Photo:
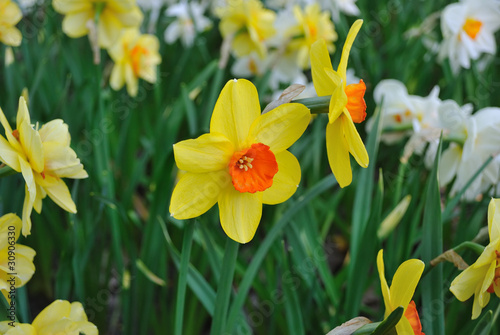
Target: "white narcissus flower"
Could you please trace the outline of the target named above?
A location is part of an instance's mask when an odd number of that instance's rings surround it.
[[[484,53],[494,54],[496,51],[496,44],[494,34],[500,27],[500,3],[495,0],[464,0],[446,6],[441,15],[441,29],[443,33],[443,40],[439,55],[440,61],[448,57],[452,69],[454,73],[458,73],[460,68],[470,68],[470,60],[476,60]]]
[[[185,47],[189,47],[193,45],[197,33],[203,32],[211,27],[212,23],[204,14],[207,6],[194,2],[189,2],[183,1],[179,3],[171,6],[166,11],[166,15],[169,16],[176,17],[176,20],[169,25],[165,31],[164,37],[166,42],[170,44],[174,43],[179,38]]]

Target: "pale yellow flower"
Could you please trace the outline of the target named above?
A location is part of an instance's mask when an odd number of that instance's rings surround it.
[[[224,38],[234,34],[234,39],[232,43],[232,49],[237,57],[245,56],[255,50],[262,58],[267,52],[265,42],[275,34],[275,30],[273,26],[276,15],[272,10],[264,9],[262,3],[257,0],[231,0],[227,7],[217,9],[217,14],[221,19],[219,26],[220,32]]]
[[[83,334],[88,335],[98,335],[98,329],[93,323],[89,322],[83,306],[80,302],[75,302],[71,303],[65,300],[57,300],[41,311],[31,324],[19,323],[15,322],[15,327],[10,326],[8,321],[0,322],[0,335],[52,335],[56,334],[75,335]]]
[[[33,208],[40,214],[42,207],[42,199],[48,195],[57,205],[69,212],[76,213],[76,208],[69,191],[62,178],[79,179],[89,177],[76,155],[70,147],[70,136],[67,125],[60,119],[53,120],[44,125],[38,130],[31,125],[30,117],[25,99],[20,96],[17,118],[17,128],[13,131],[0,107],[0,122],[5,130],[6,139],[0,135],[0,161],[11,167],[14,171],[21,172],[26,182],[26,194],[24,202],[22,218],[23,224],[22,233],[26,236],[30,234],[31,224],[30,216]]]
[[[120,90],[126,83],[129,96],[136,96],[138,89],[138,79],[141,78],[151,83],[155,83],[157,79],[156,70],[156,66],[161,63],[161,57],[159,53],[159,42],[156,36],[147,34],[142,34],[136,29],[128,29],[123,31],[119,40],[109,49],[109,53],[115,64],[111,73],[110,84],[114,90]]]
[[[98,43],[101,48],[109,48],[118,38],[122,29],[129,27],[138,27],[141,23],[144,16],[134,0],[53,0],[53,5],[56,11],[65,15],[63,22],[63,30],[69,37],[76,38],[87,35],[89,32],[88,22],[96,19],[96,13],[100,13],[97,25]]]
[[[325,40],[326,45],[329,53],[333,53],[335,49],[334,43],[338,37],[328,12],[322,12],[319,4],[315,3],[306,7],[304,11],[298,6],[294,6],[294,15],[297,21],[297,25],[291,28],[289,35],[294,37],[288,47],[291,50],[297,51],[297,60],[302,69],[308,69],[310,66],[309,55],[309,51],[313,43],[321,39]]]
[[[0,0],[0,42],[12,46],[20,46],[22,39],[22,33],[14,26],[22,19],[22,13],[20,9],[16,3],[10,0]]]
[[[0,290],[10,301],[10,296],[11,286],[17,288],[26,284],[31,278],[35,271],[35,267],[33,263],[33,259],[36,253],[32,248],[15,243],[19,237],[22,225],[22,221],[17,215],[10,213],[0,217]]]

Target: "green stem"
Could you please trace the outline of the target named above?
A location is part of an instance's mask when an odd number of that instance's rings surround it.
[[[221,275],[216,297],[214,315],[210,335],[218,335],[222,334],[226,325],[227,314],[228,310],[232,284],[239,246],[240,244],[228,238],[227,240],[223,259]]]
[[[185,233],[184,234],[182,250],[181,257],[181,261],[179,271],[179,277],[177,294],[174,335],[179,335],[183,334],[183,321],[184,313],[185,297],[187,281],[187,276],[192,243],[193,237],[194,226],[194,222],[186,221]]]
[[[297,103],[303,104],[305,106],[310,109],[311,113],[316,114],[325,113],[329,113],[329,107],[331,96],[322,96],[320,97],[306,98],[302,99],[292,100],[292,102]]]
[[[459,252],[465,249],[469,249],[476,253],[477,255],[481,255],[483,252],[485,248],[485,247],[479,244],[473,242],[467,241],[460,244],[452,249],[453,250],[458,253]]]
[[[4,165],[5,166],[0,166],[0,178],[7,177],[13,175],[17,173],[17,171],[13,170],[10,166]]]

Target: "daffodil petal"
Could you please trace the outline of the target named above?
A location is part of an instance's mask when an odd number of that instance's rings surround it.
[[[300,165],[297,159],[293,154],[286,150],[275,155],[278,166],[278,173],[273,178],[273,182],[272,186],[264,191],[262,200],[264,204],[270,204],[272,205],[284,202],[290,198],[296,191],[301,179],[301,172]]]
[[[461,158],[462,153],[462,149],[457,145],[451,146],[446,150],[443,153],[440,159],[439,170],[439,182],[440,186],[444,186],[448,184],[453,178],[455,176],[458,169]]]
[[[493,241],[500,237],[500,199],[491,199],[491,200],[488,207],[488,228],[490,239],[490,241]]]
[[[131,64],[128,63],[124,65],[124,71],[125,81],[127,85],[127,91],[129,95],[133,97],[137,96],[138,90],[138,77],[135,75],[133,70]]]
[[[332,95],[330,100],[329,109],[329,122],[332,123],[340,117],[344,110],[348,101],[348,99],[342,85],[342,81],[339,75],[335,72],[333,70],[325,69],[325,71],[332,80],[332,82],[337,82],[333,88]]]
[[[78,321],[88,321],[88,319],[84,309],[81,303],[79,302],[72,302],[71,304],[71,308],[69,317],[71,320]]]
[[[309,110],[304,105],[295,103],[285,103],[267,113],[260,116],[254,121],[250,129],[249,136],[251,143],[262,143],[269,146],[271,150],[274,154],[280,153],[288,148],[300,138],[309,124],[311,117]]]
[[[179,219],[187,219],[199,216],[209,210],[217,201],[221,190],[232,187],[230,174],[226,171],[217,171],[206,173],[195,173],[187,172],[179,181],[175,187],[172,194],[169,211],[174,218]]]
[[[26,102],[22,96],[19,101],[19,107],[17,117],[17,125],[19,133],[19,140],[33,170],[39,173],[43,171],[44,167],[44,160],[41,137],[38,131],[32,128]]]
[[[471,319],[473,320],[477,319],[480,315],[483,307],[479,298],[479,296],[481,292],[481,285],[478,285],[474,294],[473,306],[472,311],[472,315]],[[489,293],[488,295],[488,302],[489,300]]]
[[[67,14],[71,12],[90,11],[91,11],[93,5],[91,2],[83,1],[65,1],[55,0],[57,1],[52,1],[52,5],[56,11],[63,14]]]
[[[345,134],[346,140],[349,148],[349,152],[353,155],[359,165],[365,168],[369,165],[369,157],[363,142],[359,135],[355,126],[349,115],[344,114],[343,118],[342,116],[343,127]]]
[[[17,327],[13,328],[9,324],[10,321],[3,321],[5,322],[0,322],[0,334],[4,334],[8,331],[9,331],[9,335],[37,335],[39,334],[35,328],[32,325],[28,324],[21,324],[16,322],[15,326]]]
[[[64,17],[62,24],[62,28],[64,33],[73,38],[78,38],[86,35],[89,31],[87,24],[88,21],[93,19],[93,11],[82,11],[69,13]],[[54,2],[60,2],[59,0]]]
[[[105,7],[101,14],[97,25],[98,31],[98,43],[100,47],[105,48],[111,47],[118,38],[123,27],[123,25],[118,19],[115,12],[109,8]]]
[[[229,187],[221,192],[218,202],[220,215],[221,225],[226,234],[232,239],[240,243],[246,243],[252,240],[260,221],[262,214],[262,192],[250,193],[246,192],[242,193],[234,189],[234,187]]]
[[[462,301],[466,301],[473,295],[479,285],[480,287],[482,282],[484,278],[489,267],[484,267],[476,268],[474,265],[469,267],[459,274],[452,282],[450,286],[450,290],[455,296],[458,300]]]
[[[383,249],[382,249],[378,252],[377,259],[377,266],[380,280],[381,284],[381,289],[383,297],[385,308],[385,313],[384,318],[388,316],[392,311],[392,307],[390,298],[390,294],[389,287],[386,280],[385,275],[385,268],[383,258]]]
[[[364,21],[358,18],[353,24],[350,29],[342,50],[341,59],[337,71],[340,76],[344,79],[343,85],[345,86],[346,73],[349,55],[354,41]]]
[[[202,173],[211,172],[226,169],[234,151],[234,147],[230,140],[223,135],[212,133],[202,135],[196,139],[193,139],[182,141],[174,145],[174,154],[176,163],[179,169],[182,170],[195,173]]]
[[[17,241],[22,226],[22,222],[20,218],[16,215],[12,213],[8,213],[0,217],[0,250],[7,248],[8,244],[8,239],[10,230],[9,227],[14,227],[14,233],[16,242]]]
[[[314,86],[318,96],[324,96],[331,95],[335,87],[335,85],[330,76],[325,72],[325,68],[333,70],[332,64],[326,44],[325,39],[321,39],[312,44],[310,52],[311,64],[311,72]]]
[[[122,64],[115,64],[112,70],[110,78],[110,85],[113,90],[117,91],[121,89],[124,85],[125,84],[124,67]]]
[[[20,287],[26,284],[31,278],[35,271],[35,267],[33,263],[34,250],[24,245],[16,244],[15,249],[16,255],[15,274],[9,275],[12,271],[0,265],[0,274],[0,282],[8,280],[10,276],[15,276],[15,286]],[[0,251],[0,264],[4,264],[7,265],[8,261],[8,254],[6,248]],[[28,257],[23,254],[28,254]]]
[[[414,333],[414,331],[410,323],[407,318],[403,315],[400,320],[397,324],[395,328],[396,328],[396,333],[401,335],[404,334],[413,335]],[[405,307],[407,306],[403,306],[401,307]]]
[[[16,47],[21,45],[22,39],[22,34],[20,30],[15,27],[7,27],[3,29],[1,38],[0,39],[4,44]]]
[[[328,123],[326,130],[326,145],[328,158],[331,169],[340,187],[347,187],[352,181],[352,175],[348,145],[345,139],[342,127],[342,120],[340,118],[332,123]]]
[[[4,163],[16,171],[19,172],[21,171],[21,168],[19,164],[19,154],[4,137],[0,135],[0,161]]]
[[[23,224],[22,235],[26,236],[30,234],[31,224],[30,216],[32,211],[33,206],[36,196],[36,187],[35,180],[32,169],[28,162],[21,158],[19,158],[19,162],[21,167],[21,171],[24,179],[26,183],[26,193],[23,208],[22,218]]]
[[[253,84],[247,80],[243,79],[235,80],[229,80],[222,90],[215,106],[211,120],[210,129],[210,133],[219,133],[227,137],[233,144],[236,150],[241,150],[245,140],[247,139],[251,125],[260,116],[260,107],[257,90]]]
[[[64,300],[57,300],[53,302],[39,313],[32,323],[32,324],[37,330],[41,330],[44,328],[48,327],[52,324],[54,324],[61,320],[61,319],[66,318],[70,315],[71,306],[69,302]]]
[[[15,150],[21,153],[23,150],[18,140],[14,137],[12,133],[13,131],[3,112],[1,108],[0,109],[0,122],[4,128],[5,130],[5,134],[8,141]]]
[[[52,180],[43,187],[45,191],[48,195],[58,206],[67,211],[71,213],[76,213],[77,211],[76,206],[71,197],[71,195],[67,186],[63,180],[59,178],[51,178]],[[47,179],[50,177],[46,177]]]
[[[398,268],[393,278],[390,289],[390,293],[391,303],[393,307],[402,306],[406,309],[412,298],[421,276],[426,265],[421,260],[415,259],[411,259],[402,263]]]

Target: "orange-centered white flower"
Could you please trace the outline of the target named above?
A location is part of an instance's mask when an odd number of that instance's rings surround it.
[[[369,158],[364,145],[353,122],[359,123],[365,120],[366,114],[366,105],[364,99],[366,87],[362,80],[357,84],[346,85],[346,73],[348,59],[351,47],[363,21],[358,19],[351,27],[344,45],[338,69],[334,71],[325,41],[320,39],[311,46],[311,65],[313,82],[318,96],[331,96],[329,108],[329,121],[326,131],[326,140],[327,152],[330,166],[340,186],[344,187],[349,185],[352,180],[349,152],[353,155],[359,165],[366,168],[369,163]]]
[[[115,64],[112,71],[110,81],[110,86],[115,90],[121,89],[126,82],[127,88],[128,95],[135,97],[138,91],[138,79],[141,78],[151,83],[155,83],[157,79],[156,70],[157,65],[161,63],[161,57],[159,54],[159,42],[156,36],[147,34],[141,34],[137,29],[131,28],[123,31],[118,41],[109,49],[109,53]]]
[[[109,48],[117,39],[122,29],[130,27],[138,27],[141,23],[144,16],[134,0],[53,0],[52,4],[55,10],[60,13],[65,15],[63,22],[63,30],[69,37],[76,38],[84,36],[89,33],[89,21],[94,21],[99,12],[97,25],[98,43],[101,48]]]
[[[42,209],[42,199],[48,195],[57,205],[69,212],[76,213],[76,208],[69,191],[62,178],[79,179],[89,177],[76,155],[70,147],[70,136],[67,125],[60,119],[53,120],[42,126],[39,130],[34,128],[31,123],[26,102],[22,96],[19,101],[19,106],[17,116],[17,128],[13,131],[0,107],[0,122],[5,130],[6,139],[0,135],[0,161],[11,167],[14,171],[21,172],[26,182],[26,194],[24,202],[22,218],[23,224],[22,232],[24,236],[30,235],[31,223],[30,217],[33,207],[39,214]]]
[[[406,261],[399,266],[395,273],[390,288],[388,285],[385,277],[385,273],[383,257],[383,250],[380,250],[377,256],[377,264],[381,286],[385,307],[385,311],[384,318],[387,318],[394,310],[400,306],[404,308],[404,314],[396,326],[396,331],[398,335],[408,335],[412,334],[419,335],[424,335],[415,303],[411,300],[424,269],[425,265],[421,260],[415,259],[411,259]]]
[[[31,324],[19,323],[15,322],[15,327],[10,326],[8,321],[0,322],[0,334],[5,335],[42,335],[57,334],[76,335],[80,334],[91,335],[98,335],[98,329],[93,323],[89,322],[83,306],[80,302],[75,302],[71,303],[65,300],[56,300],[40,312]]]
[[[285,201],[295,193],[301,178],[300,166],[294,155],[287,150],[302,134],[307,127],[311,117],[309,110],[304,105],[293,103],[284,104],[261,116],[257,90],[251,82],[243,79],[229,81],[223,89],[215,106],[210,125],[210,133],[202,135],[196,139],[183,141],[174,145],[175,160],[179,169],[187,171],[180,179],[173,192],[170,205],[170,214],[177,219],[187,219],[199,216],[218,203],[222,228],[230,238],[240,243],[248,243],[253,237],[262,216],[262,204],[277,204]]]
[[[22,19],[22,13],[20,9],[16,3],[10,0],[0,0],[0,42],[12,46],[20,46],[22,39],[22,33],[14,26]]]
[[[483,252],[474,264],[470,266],[454,279],[450,286],[450,290],[456,297],[459,301],[466,301],[474,294],[474,299],[472,313],[472,319],[478,318],[482,310],[489,302],[491,293],[495,293],[497,297],[500,297],[500,199],[492,199],[489,204],[488,211],[488,230],[490,239],[490,243],[486,246]]]
[[[258,0],[236,0],[229,1],[226,7],[217,8],[217,14],[221,20],[219,26],[221,35],[225,38],[233,34],[234,38],[232,48],[237,57],[248,55],[253,51],[257,51],[262,58],[267,51],[264,43],[276,33],[273,25],[276,15],[272,10],[264,9],[262,3]]]

